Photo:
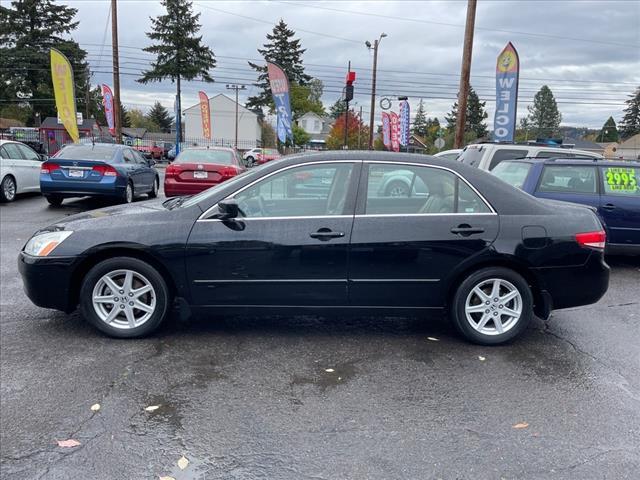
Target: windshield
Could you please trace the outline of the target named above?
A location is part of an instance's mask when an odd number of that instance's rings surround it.
[[[231,179],[216,185],[198,194],[189,197],[184,200],[184,202],[180,203],[180,206],[185,207],[190,207],[214,195],[220,190],[237,184],[244,180],[244,177],[251,173],[257,172],[266,167],[269,164],[265,164],[250,169],[236,176]]]
[[[70,145],[64,147],[51,158],[57,158],[75,160],[86,160],[107,161],[112,160],[117,149],[112,147],[91,145]]]
[[[230,165],[234,164],[233,160],[234,156],[233,151],[224,150],[202,149],[188,149],[181,152],[173,163],[177,164],[186,163],[206,163]]]
[[[469,165],[478,167],[480,166],[480,162],[486,150],[481,146],[468,146],[458,156],[457,160]]]
[[[531,167],[531,163],[504,161],[497,165],[491,172],[492,174],[511,185],[521,190]]]

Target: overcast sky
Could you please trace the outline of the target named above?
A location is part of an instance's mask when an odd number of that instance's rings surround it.
[[[303,58],[309,74],[325,82],[324,104],[328,106],[338,99],[349,59],[357,73],[355,109],[362,107],[367,119],[369,111],[372,55],[363,42],[387,33],[379,48],[378,92],[390,98],[408,94],[413,107],[422,97],[430,116],[438,116],[442,123],[455,98],[458,87],[467,0],[431,1],[215,1],[195,0],[194,10],[201,13],[202,35],[217,56],[216,84],[187,83],[183,91],[183,107],[196,103],[197,90],[204,89],[210,96],[226,91],[225,85],[232,82],[248,84],[245,97],[257,91],[250,85],[256,76],[247,66],[247,59],[258,59],[257,49],[265,42],[265,35],[281,17],[296,31],[306,51]],[[542,85],[547,84],[555,94],[565,125],[600,127],[609,115],[620,121],[626,98],[640,83],[640,1],[580,1],[544,0],[528,1],[478,0],[471,83],[486,103],[491,128],[494,114],[496,57],[508,41],[512,41],[519,53],[521,66],[518,117],[524,116],[534,94]],[[175,88],[170,81],[144,86],[133,81],[150,56],[139,49],[150,44],[145,34],[150,28],[149,17],[164,13],[160,1],[118,0],[122,78],[122,97],[125,105],[145,109],[157,99],[172,109]],[[94,82],[112,84],[110,46],[109,1],[61,1],[78,8],[79,27],[73,36],[89,53],[90,64],[95,73]]]

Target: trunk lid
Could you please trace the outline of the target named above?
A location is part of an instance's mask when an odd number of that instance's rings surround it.
[[[72,160],[61,158],[53,158],[42,163],[41,172],[49,174],[53,180],[81,181],[92,182],[100,182],[105,176],[109,177],[113,177],[117,176],[117,172],[114,167],[105,161],[93,160]]]

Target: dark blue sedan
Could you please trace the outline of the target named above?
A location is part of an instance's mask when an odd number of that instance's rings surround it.
[[[41,191],[51,205],[59,206],[65,198],[90,196],[111,198],[120,202],[131,203],[136,196],[147,193],[149,197],[154,198],[158,195],[159,185],[159,176],[153,167],[153,160],[146,159],[138,152],[130,147],[124,145],[98,143],[94,144],[73,144],[65,146],[53,157],[41,165],[40,184]]]
[[[596,208],[601,219],[605,225],[607,234],[607,253],[640,253],[640,162],[597,160],[591,160],[564,158],[562,159],[524,159],[503,161],[490,172],[513,186],[520,188],[536,197],[588,205]]]

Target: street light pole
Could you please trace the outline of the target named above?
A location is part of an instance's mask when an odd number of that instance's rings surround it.
[[[388,36],[384,33],[382,33],[379,38],[374,41],[373,48],[369,41],[366,41],[365,44],[369,49],[373,49],[373,68],[372,79],[371,102],[370,120],[369,131],[369,150],[373,150],[373,137],[375,114],[375,96],[376,86],[377,66],[377,62],[378,48],[382,38]]]
[[[226,84],[226,88],[230,90],[235,90],[235,137],[234,146],[237,151],[238,148],[238,100],[239,90],[245,90],[247,86],[239,84]]]

